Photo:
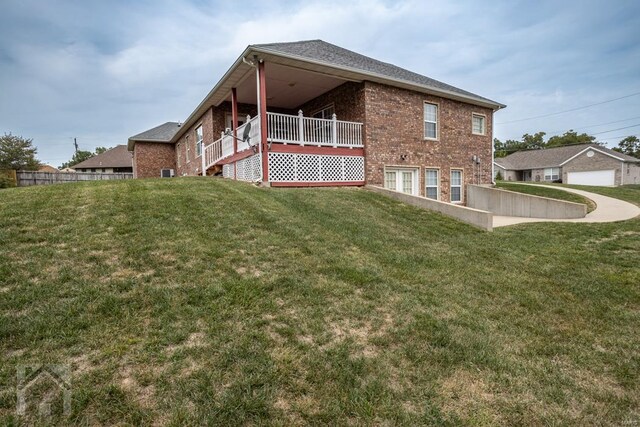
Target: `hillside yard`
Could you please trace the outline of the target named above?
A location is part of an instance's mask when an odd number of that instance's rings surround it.
[[[16,414],[16,367],[28,363],[69,364],[72,372],[72,409],[67,419],[54,407],[54,420],[62,424],[210,425],[393,424],[418,425],[640,425],[640,219],[610,224],[537,223],[501,228],[490,234],[439,215],[414,208],[361,189],[260,189],[242,183],[200,178],[98,182],[0,190],[0,425],[24,422]],[[592,191],[640,203],[639,186],[615,189],[588,187]]]

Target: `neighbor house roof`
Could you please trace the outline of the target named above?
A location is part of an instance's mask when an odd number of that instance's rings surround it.
[[[131,151],[135,142],[149,142],[170,143],[175,134],[177,133],[181,126],[179,122],[168,122],[133,136],[128,139],[128,149]]]
[[[496,158],[495,163],[504,169],[511,170],[521,170],[536,169],[554,167],[559,167],[574,157],[589,149],[595,150],[625,162],[640,162],[640,159],[635,158],[615,151],[597,144],[580,144],[578,145],[573,145],[534,150],[527,150],[519,151],[502,158]]]
[[[128,150],[126,145],[119,145],[73,166],[72,167],[73,169],[96,168],[118,168],[131,167],[133,166],[132,153]]]
[[[45,164],[44,164],[40,166],[38,170],[40,172],[51,172],[55,173],[56,172],[60,172],[60,170],[52,166]]]
[[[506,107],[500,103],[388,63],[377,60],[320,40],[308,40],[292,42],[249,45],[245,50],[191,114],[177,133],[173,136],[172,142],[176,142],[208,109],[221,103],[228,98],[232,88],[244,81],[253,70],[252,64],[255,58],[291,67],[354,81],[370,81],[435,95],[497,110]]]

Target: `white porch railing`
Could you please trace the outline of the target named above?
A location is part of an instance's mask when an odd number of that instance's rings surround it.
[[[278,113],[267,112],[267,140],[274,143],[337,147],[358,148],[363,147],[362,136],[362,123],[339,121],[334,114],[332,119],[323,119],[304,117],[301,110],[297,116]],[[202,171],[206,170],[220,161],[234,154],[234,138],[230,135],[226,135],[222,132],[221,138],[203,148]],[[247,122],[237,129],[238,140],[237,145],[237,151],[241,152],[250,148],[250,144],[242,140],[245,127],[250,123],[251,127],[249,135],[251,147],[260,143],[260,119],[258,115],[252,118],[247,117]]]
[[[362,123],[339,121],[334,114],[333,119],[322,119],[305,117],[300,110],[297,116],[267,112],[268,133],[267,137],[270,142],[289,144],[357,148],[363,147],[362,138]]]

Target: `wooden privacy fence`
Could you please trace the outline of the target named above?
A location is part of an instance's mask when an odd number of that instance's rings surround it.
[[[74,182],[102,180],[110,180],[133,179],[133,173],[100,173],[78,172],[48,172],[26,171],[17,171],[16,176],[18,186],[46,185],[59,183]]]

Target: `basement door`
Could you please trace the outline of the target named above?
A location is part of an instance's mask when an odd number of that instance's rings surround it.
[[[385,168],[385,179],[384,184],[385,188],[413,195],[418,195],[418,169],[406,168]]]

